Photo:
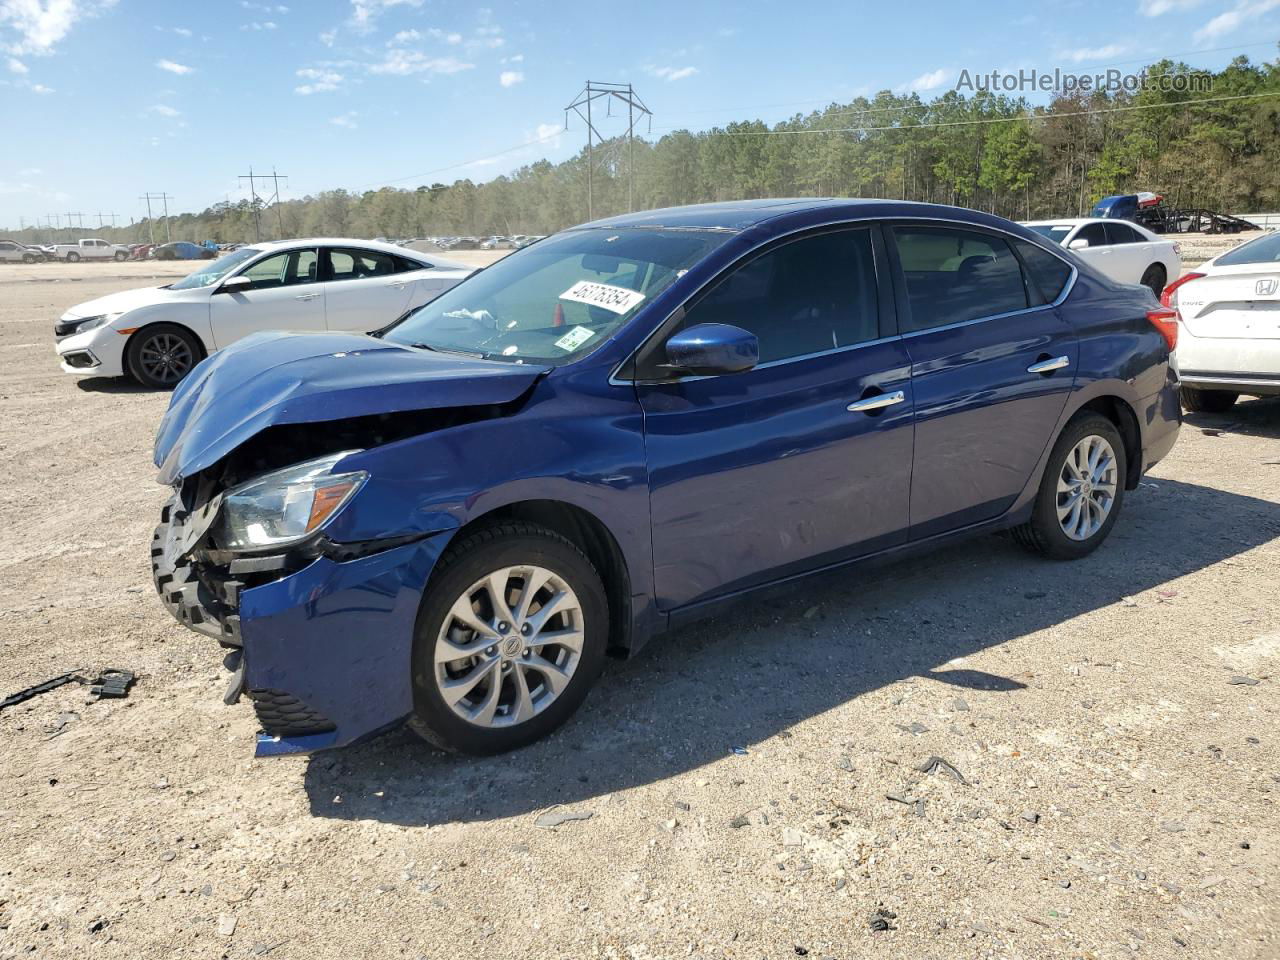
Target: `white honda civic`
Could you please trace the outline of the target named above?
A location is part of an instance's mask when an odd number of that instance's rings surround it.
[[[1177,353],[1183,407],[1191,411],[1222,412],[1230,409],[1240,395],[1269,396],[1280,395],[1280,233],[1268,232],[1210,260],[1170,285],[1161,299],[1168,306],[1177,307],[1179,322]]]
[[[171,284],[116,293],[71,307],[55,325],[56,349],[64,372],[84,376],[113,377],[131,375],[147,387],[172,388],[205,356],[261,329],[369,331],[383,327],[469,276],[476,269],[465,264],[379,242],[345,239],[307,239],[255,244],[202,264],[195,272]]]

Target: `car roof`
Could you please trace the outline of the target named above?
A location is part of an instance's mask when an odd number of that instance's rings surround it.
[[[1013,224],[1005,219],[962,207],[907,201],[866,198],[771,198],[763,199],[691,205],[632,213],[591,222],[574,229],[656,228],[717,230],[737,233],[768,224],[767,231],[778,232],[814,225],[860,219],[892,219],[897,218],[946,220],[1007,230]]]
[[[392,254],[444,269],[453,269],[474,271],[475,267],[464,263],[434,256],[394,244],[378,241],[352,238],[326,237],[309,237],[277,241],[246,244],[254,249],[263,251],[291,249],[306,246],[331,246],[354,247]]]

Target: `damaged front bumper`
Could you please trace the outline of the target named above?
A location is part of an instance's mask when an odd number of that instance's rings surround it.
[[[220,566],[200,545],[217,505],[188,512],[176,499],[164,508],[152,542],[153,580],[163,603],[180,623],[219,642],[227,651],[224,663],[232,674],[224,699],[233,704],[244,694],[252,701],[263,729],[257,740],[256,756],[299,753],[346,745],[398,723],[412,711],[410,667],[414,627],[423,589],[449,535],[439,534],[379,550],[335,551],[333,555],[289,555],[238,558]]]

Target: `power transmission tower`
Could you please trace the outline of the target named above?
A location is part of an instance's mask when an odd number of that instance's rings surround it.
[[[593,172],[593,139],[604,141],[594,126],[592,105],[595,101],[603,98],[607,100],[606,107],[610,109],[615,99],[628,105],[628,210],[634,210],[634,133],[636,123],[640,116],[648,116],[651,130],[652,113],[635,92],[632,84],[588,81],[584,88],[565,109],[567,130],[569,111],[573,111],[585,122],[587,130],[587,196],[588,220],[594,219]]]
[[[75,225],[78,229],[83,230],[83,213],[77,212],[74,213],[68,212],[63,215],[67,218],[68,229],[73,225],[71,222],[73,217],[79,221]]]
[[[113,212],[105,215],[99,211],[96,215],[98,220],[98,224],[99,228],[104,227],[106,218],[110,218],[112,228],[114,229],[117,215]]]
[[[256,180],[269,181],[273,183],[273,192],[270,200],[264,203],[274,204],[277,213],[278,229],[282,240],[284,234],[279,196],[280,180],[285,180],[287,185],[287,175],[280,175],[273,169],[272,175],[255,175],[251,166],[248,174],[239,176],[240,181],[248,180],[250,188],[255,221],[255,242],[259,242],[261,238],[261,231],[259,201],[256,186]]]
[[[150,243],[155,244],[154,222],[152,213],[151,200],[163,201],[164,214],[166,233],[166,242],[171,242],[171,226],[167,209],[167,201],[173,197],[164,192],[157,194],[148,192],[138,199],[146,200]]]

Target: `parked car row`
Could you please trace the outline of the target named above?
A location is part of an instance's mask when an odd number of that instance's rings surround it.
[[[23,263],[28,264],[44,262],[49,258],[45,250],[40,247],[21,243],[16,241],[0,240],[0,263]]]
[[[1146,286],[1159,297],[1166,285],[1178,279],[1182,270],[1180,243],[1164,238],[1137,224],[1121,220],[1094,218],[1071,218],[1067,219],[1031,221],[1023,224],[1050,240],[1074,251],[1113,280]]]

